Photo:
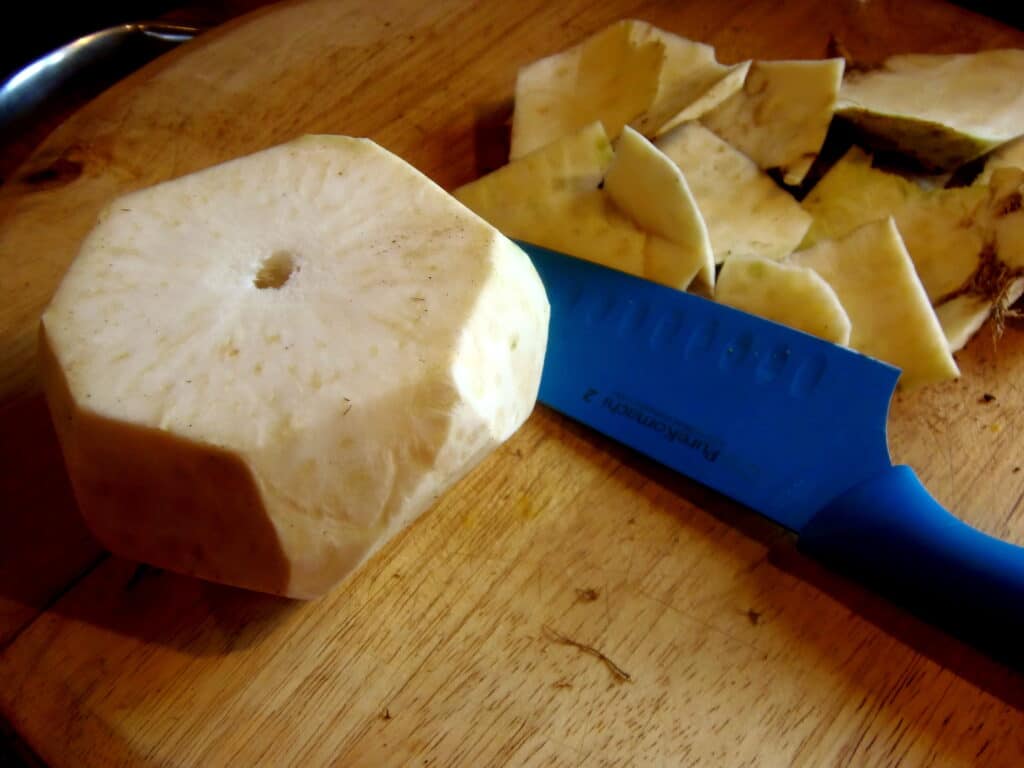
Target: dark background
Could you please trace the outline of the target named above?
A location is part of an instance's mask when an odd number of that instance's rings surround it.
[[[0,83],[24,65],[80,36],[122,23],[157,20],[200,26],[212,26],[262,3],[242,0],[223,0],[219,2],[184,2],[172,0],[99,0],[95,2],[67,3],[29,2],[18,3],[17,22],[12,18],[6,18],[7,39],[0,49]],[[12,9],[7,6],[5,16],[14,16]]]
[[[261,4],[242,0],[224,0],[220,2],[184,3],[171,0],[104,0],[106,1],[69,4],[31,3],[20,4],[19,21],[8,20],[9,38],[0,49],[0,82],[4,81],[15,71],[28,62],[82,35],[121,23],[160,19],[176,22],[210,26]],[[1017,0],[964,0],[958,4],[1019,27],[1024,27],[1024,5]]]
[[[18,19],[8,18],[8,38],[0,48],[0,85],[28,63],[81,36],[113,26],[130,22],[155,21],[205,28],[212,27],[262,5],[269,4],[273,0],[220,0],[216,2],[188,2],[181,0],[99,0],[75,4],[36,2],[18,3]],[[43,139],[78,108],[95,96],[107,85],[125,73],[115,69],[63,93],[58,103],[50,105],[27,126],[22,125],[0,132],[0,186]],[[1017,0],[953,0],[956,4],[1024,29],[1024,4]],[[127,69],[143,64],[154,52],[148,49],[134,58],[126,52],[119,63]],[[15,16],[8,7],[8,16]]]
[[[185,2],[181,0],[100,0],[91,3],[60,4],[43,2],[20,4],[19,19],[8,26],[8,38],[0,49],[0,85],[28,64],[82,36],[121,24],[150,21],[208,29],[274,0],[221,0],[217,2]],[[118,56],[79,75],[42,108],[32,113],[30,119],[0,124],[0,186],[47,135],[78,109],[118,79],[170,47],[137,36],[132,43],[120,46]]]

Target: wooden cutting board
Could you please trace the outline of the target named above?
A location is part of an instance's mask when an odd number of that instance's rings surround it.
[[[937,2],[775,0],[675,3],[599,0],[497,2],[381,0],[311,0],[266,8],[197,39],[117,85],[64,124],[0,190],[0,709],[26,744],[53,766],[578,765],[1018,765],[1024,763],[1024,679],[804,558],[780,529],[540,408],[519,433],[348,582],[319,602],[295,603],[187,579],[102,555],[78,521],[32,368],[37,317],[99,208],[112,196],[313,131],[371,136],[450,189],[501,162],[500,141],[518,66],[571,44],[616,18],[637,17],[717,46],[721,59],[821,57],[833,35],[862,62],[900,51],[955,51],[1024,45],[1024,34]],[[961,381],[897,397],[890,421],[894,458],[911,463],[940,500],[982,529],[1024,544],[1023,473],[1024,334],[1011,327],[997,347],[984,332],[960,356]]]

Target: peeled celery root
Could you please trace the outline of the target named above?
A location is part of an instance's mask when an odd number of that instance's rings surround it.
[[[781,260],[796,249],[810,226],[812,218],[795,199],[776,184],[747,157],[699,123],[688,123],[657,139],[656,144],[682,171],[707,225],[716,263],[721,263],[735,255],[752,255]]]
[[[615,139],[624,125],[640,117],[657,98],[665,48],[646,23],[625,20],[605,28],[573,47],[531,63],[521,69],[517,76],[511,140],[510,159],[515,160],[556,140],[575,133],[594,122],[602,123],[609,137]],[[713,61],[713,53],[707,45],[694,49],[693,59]]]
[[[89,234],[41,319],[40,354],[42,379],[80,511],[100,543],[122,556],[215,581],[300,598],[322,595],[359,566],[519,427],[534,407],[546,346],[549,309],[542,283],[525,253],[408,164],[366,139],[313,135],[123,196],[111,202]]]
[[[760,257],[738,256],[728,260],[721,269],[716,287],[715,299],[722,303],[805,332],[837,344],[846,345],[850,342],[851,322],[832,287],[812,269]]]
[[[741,89],[747,77],[752,62],[748,60],[734,65],[712,86],[702,95],[683,108],[657,128],[655,135],[659,137],[679,126],[698,119],[706,113],[714,109]]]
[[[751,65],[742,89],[700,118],[708,128],[751,158],[764,170],[778,170],[786,184],[797,185],[801,183],[823,145],[832,117],[844,70],[844,59],[790,61],[756,61]]]
[[[963,284],[975,269],[985,238],[973,224],[973,212],[983,205],[988,193],[984,187],[925,190],[913,182],[896,175],[871,167],[871,157],[858,148],[853,148],[829,171],[803,201],[803,206],[814,218],[804,241],[805,247],[825,238],[842,237],[861,225],[893,216],[930,299],[934,301]]]
[[[805,247],[823,238],[839,237],[864,224],[892,215],[930,300],[939,310],[946,302],[957,300],[957,305],[939,313],[952,350],[957,351],[994,310],[999,316],[1014,299],[1010,288],[1024,267],[1024,212],[1020,208],[1024,189],[1024,171],[1013,168],[998,168],[990,175],[990,184],[960,188],[925,190],[913,182],[871,167],[869,155],[854,148],[823,178],[802,204],[815,217],[804,243]]]
[[[974,184],[986,184],[990,182],[993,171],[998,168],[1011,168],[1024,169],[1024,138],[1019,138],[1003,145],[996,149],[987,157],[982,171],[975,180]]]
[[[611,139],[616,139],[626,123],[650,138],[687,120],[692,120],[713,109],[743,87],[750,61],[731,66],[718,63],[713,47],[671,33],[639,20],[623,20],[600,30],[577,45],[526,65],[519,71],[516,84],[510,159],[515,159],[596,121],[602,122]]]
[[[836,113],[852,122],[878,147],[897,151],[916,159],[923,168],[933,171],[951,170],[1024,133],[1024,90],[1019,86],[1024,75],[1024,50],[991,50],[969,54],[908,54],[889,57],[879,69],[848,75],[842,86]]]
[[[702,291],[710,294],[713,289],[715,273],[713,253],[706,226],[682,172],[669,158],[633,129],[626,126],[616,145],[616,156],[605,178],[604,189],[619,208],[650,235],[646,273],[653,281],[685,289],[695,280]]]
[[[649,167],[641,146],[638,154],[635,142],[629,141],[624,163],[619,161],[599,122],[572,135],[562,138],[454,191],[460,201],[508,236],[569,254],[680,289],[686,289],[695,276],[704,272],[703,280],[714,280],[704,266],[710,259],[710,247],[703,248],[698,221],[690,221],[687,231],[673,232],[673,241],[648,231],[622,211],[607,190],[598,188],[605,174],[618,162],[620,199],[646,192],[627,188],[626,179],[636,177],[635,163]],[[692,201],[685,199],[685,187],[668,185],[669,199],[657,201],[666,211],[674,208],[681,218],[692,216]],[[695,247],[692,252],[679,246],[679,241]],[[674,171],[669,161],[661,160],[668,171]],[[633,137],[649,146],[647,141],[633,132]],[[640,208],[640,201],[634,201],[633,208]]]
[[[838,239],[821,241],[808,249],[792,254],[789,263],[814,269],[834,290],[851,321],[850,346],[865,354],[890,363],[901,369],[900,386],[908,388],[956,378],[959,372],[938,320],[892,218],[887,218],[863,226]]]
[[[663,46],[664,56],[658,78],[658,86],[654,100],[641,115],[632,121],[632,126],[647,137],[654,137],[683,122],[695,119],[717,106],[742,88],[750,65],[749,61],[730,66],[718,63],[713,46],[694,41],[641,22],[633,22],[634,35],[639,39],[657,41]]]
[[[993,301],[980,295],[973,295],[966,293],[952,298],[935,307],[936,313],[948,342],[951,352],[956,352],[963,348],[972,337],[977,333],[993,313]],[[1024,291],[1024,280],[1017,278],[1007,284],[1005,304],[1007,306],[1018,300]]]
[[[508,236],[567,253],[638,275],[644,274],[646,235],[624,216],[598,187],[614,158],[613,148],[600,123],[594,123],[575,133],[557,140],[454,191],[456,198]]]
[[[643,113],[633,120],[632,127],[646,135],[651,135],[670,118],[705,94],[730,72],[730,67],[719,63],[712,46],[679,36],[643,22],[633,21],[631,29],[635,40],[646,42],[654,42],[662,46],[663,56],[657,77],[658,83],[654,97]]]

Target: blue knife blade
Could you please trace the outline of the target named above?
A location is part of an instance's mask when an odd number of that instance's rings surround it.
[[[586,261],[521,242],[541,276],[551,305],[551,325],[539,396],[541,403],[767,516],[796,533],[801,550],[883,592],[925,618],[1009,662],[1019,665],[1024,653],[1024,549],[979,532],[949,513],[930,496],[909,467],[891,465],[885,423],[900,370],[851,350],[688,293],[678,291]]]

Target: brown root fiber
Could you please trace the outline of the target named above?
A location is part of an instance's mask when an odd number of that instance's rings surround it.
[[[602,652],[591,646],[573,639],[553,629],[545,624],[542,629],[545,636],[549,641],[573,647],[600,660],[608,669],[618,682],[631,682],[632,678],[630,674],[620,667]]]
[[[957,298],[964,296],[976,297],[992,302],[992,329],[993,341],[998,341],[1004,332],[1007,318],[1015,316],[1016,312],[1010,309],[1009,292],[1015,280],[1024,274],[1024,269],[1010,267],[1000,259],[994,243],[988,241],[979,254],[977,268],[960,287],[942,296],[935,303],[935,307]]]

